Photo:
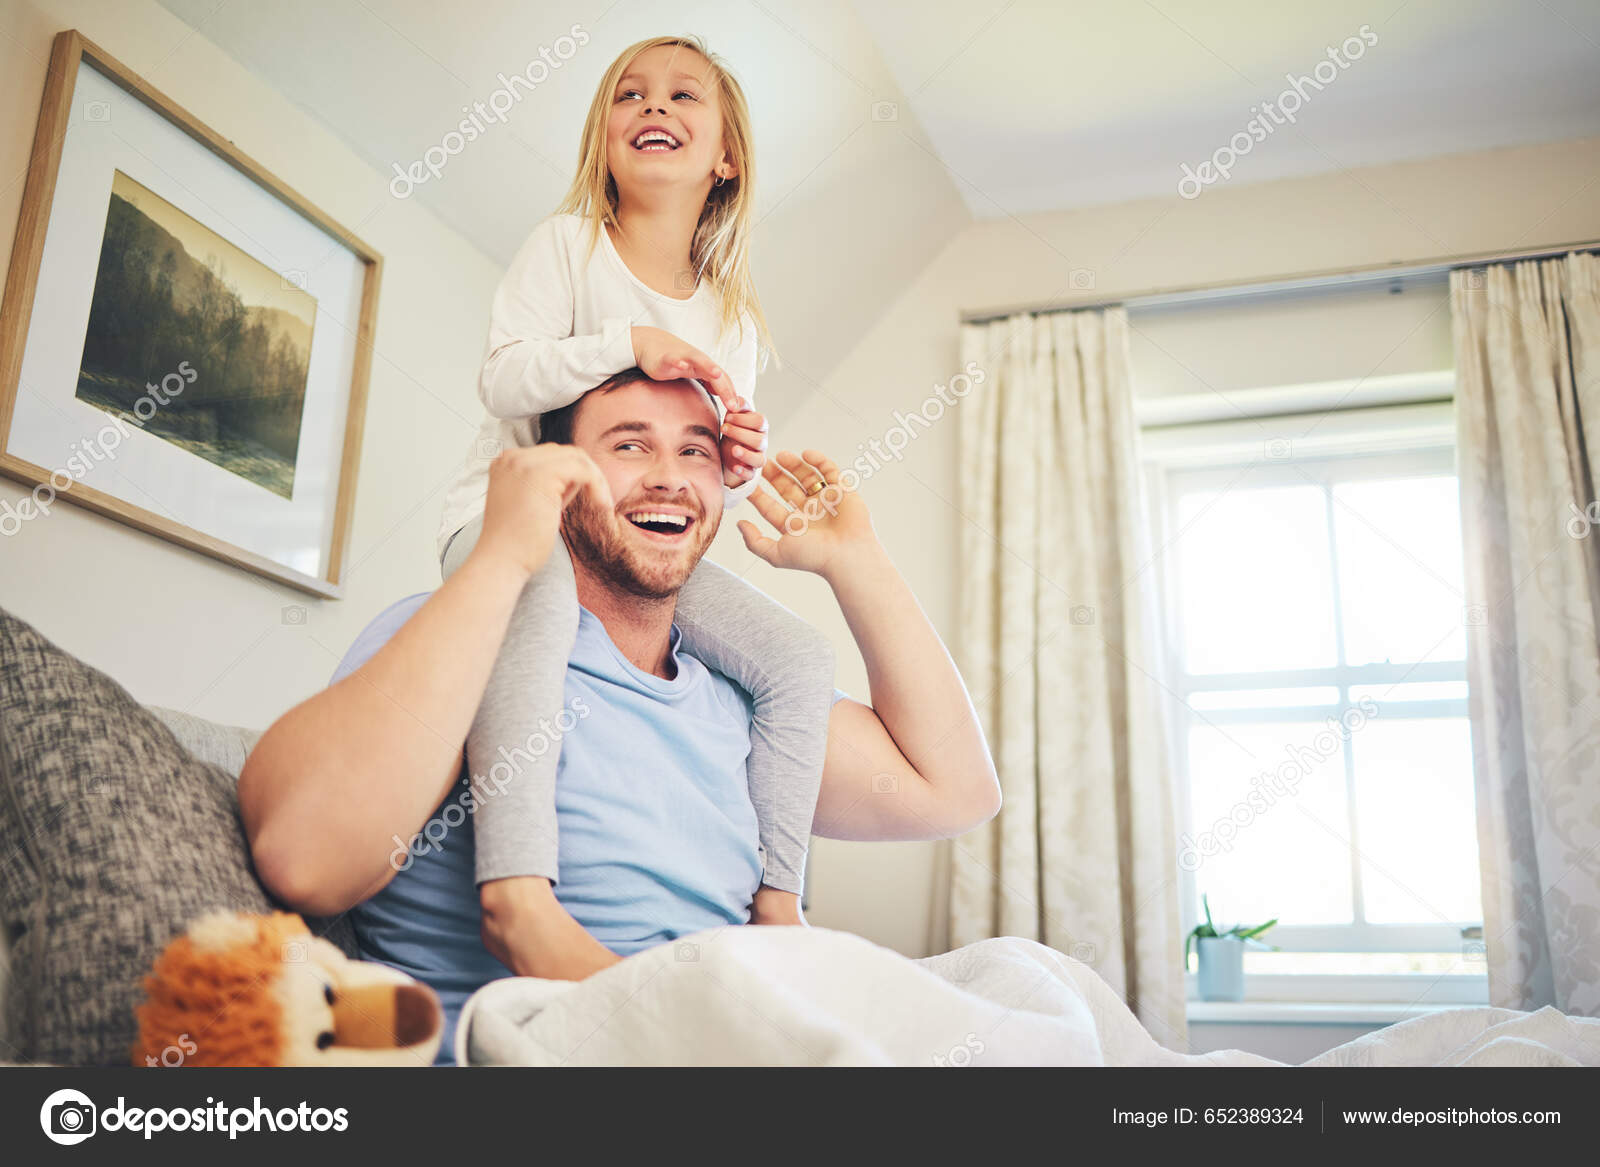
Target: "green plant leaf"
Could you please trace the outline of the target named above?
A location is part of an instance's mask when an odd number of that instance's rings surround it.
[[[1207,925],[1211,928],[1211,935],[1215,937],[1216,933],[1215,928],[1209,908],[1208,900],[1207,896],[1203,893],[1202,898],[1203,907],[1205,912]]]
[[[1240,928],[1236,929],[1241,937],[1248,939],[1256,937],[1273,927],[1279,922],[1276,917],[1264,923],[1248,929]]]

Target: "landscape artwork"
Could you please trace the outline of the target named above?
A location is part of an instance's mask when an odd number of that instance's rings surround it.
[[[118,170],[114,172],[75,397],[284,498],[292,499],[317,301],[303,289]]]

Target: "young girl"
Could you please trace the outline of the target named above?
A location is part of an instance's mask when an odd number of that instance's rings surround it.
[[[751,406],[759,345],[770,341],[747,264],[753,218],[751,125],[743,93],[733,76],[692,37],[662,37],[631,45],[609,68],[592,103],[583,134],[579,171],[558,213],[535,228],[497,289],[479,392],[488,412],[467,465],[447,496],[438,545],[446,577],[464,560],[480,533],[489,464],[504,444],[533,445],[538,415],[569,404],[614,374],[636,365],[656,380],[696,377],[727,407],[721,445],[728,508],[755,490],[764,458],[766,421]],[[476,864],[486,945],[517,974],[577,979],[616,959],[564,912],[549,889],[559,876],[555,789],[559,744],[549,732],[563,710],[565,671],[579,623],[574,577],[566,546],[559,538],[548,564],[525,586],[467,741],[470,774],[491,777],[474,813]],[[675,617],[685,650],[750,692],[754,712],[748,782],[764,855],[763,884],[752,907],[753,923],[800,923],[798,900],[825,752],[834,660],[827,639],[777,603],[709,561],[702,559],[678,597]]]

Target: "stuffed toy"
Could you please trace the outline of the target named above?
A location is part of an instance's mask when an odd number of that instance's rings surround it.
[[[430,988],[383,964],[350,960],[334,945],[311,934],[301,917],[281,911],[262,916],[219,910],[198,919],[166,948],[142,983],[147,1000],[136,1008],[140,1034],[131,1058],[134,1066],[429,1066],[441,1041],[443,1021],[439,1000]]]

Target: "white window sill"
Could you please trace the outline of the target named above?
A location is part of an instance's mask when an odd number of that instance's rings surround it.
[[[1469,1004],[1414,1004],[1369,1002],[1262,1001],[1215,1002],[1192,1000],[1187,1002],[1187,1017],[1192,1024],[1257,1024],[1386,1025],[1445,1010],[1473,1006]]]

